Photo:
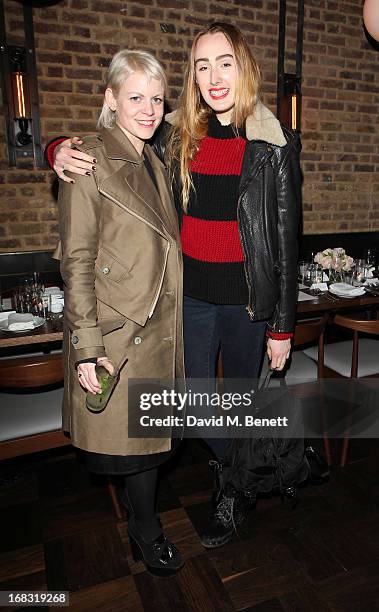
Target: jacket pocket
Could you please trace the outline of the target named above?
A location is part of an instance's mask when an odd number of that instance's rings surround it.
[[[106,250],[102,247],[100,247],[95,263],[95,274],[101,278],[106,278],[114,282],[119,283],[126,278],[129,274],[129,270],[126,266],[122,264],[112,255]]]
[[[116,310],[110,306],[102,302],[98,298],[97,303],[97,324],[100,328],[103,336],[108,334],[117,329],[123,327],[127,320],[127,318]]]

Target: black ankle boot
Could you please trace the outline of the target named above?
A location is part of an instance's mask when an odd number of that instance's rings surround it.
[[[177,549],[166,537],[163,533],[151,542],[145,542],[142,536],[139,532],[137,528],[134,515],[131,515],[128,522],[128,531],[133,557],[135,561],[142,560],[149,572],[155,575],[163,577],[168,577],[177,573],[184,566],[184,561],[180,553]]]
[[[230,541],[237,526],[242,524],[246,520],[249,510],[253,507],[254,503],[251,499],[239,494],[235,491],[231,490],[224,490],[222,483],[222,472],[223,466],[221,462],[211,461],[210,466],[214,469],[215,477],[215,483],[218,488],[213,494],[212,498],[213,504],[213,510],[208,523],[201,534],[201,542],[204,547],[209,548],[216,548],[224,545]]]
[[[201,543],[206,548],[214,548],[222,546],[229,542],[233,535],[235,529],[234,518],[234,497],[229,498],[223,495],[222,496],[211,515],[208,523],[201,534]]]

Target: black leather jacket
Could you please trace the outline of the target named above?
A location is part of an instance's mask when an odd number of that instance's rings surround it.
[[[237,216],[240,235],[245,258],[245,272],[250,295],[247,310],[252,320],[268,319],[268,328],[274,332],[292,332],[295,324],[297,289],[298,232],[301,197],[301,174],[299,162],[299,156],[301,148],[300,139],[297,133],[279,124],[270,111],[260,104],[257,110],[257,116],[248,118],[246,125],[247,142],[241,174]],[[158,132],[154,147],[155,151],[163,161],[168,128],[167,124]],[[174,123],[176,117],[175,112],[165,118],[170,123]]]

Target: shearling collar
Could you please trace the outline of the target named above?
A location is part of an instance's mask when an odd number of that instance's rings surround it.
[[[272,112],[259,101],[258,101],[254,108],[253,113],[247,117],[246,124],[246,138],[249,140],[261,140],[277,146],[284,146],[287,142],[280,124],[279,122]],[[178,111],[173,111],[165,116],[165,120],[171,125],[176,125],[179,118]]]

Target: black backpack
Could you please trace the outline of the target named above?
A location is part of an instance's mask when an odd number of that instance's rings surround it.
[[[329,474],[329,469],[325,460],[319,452],[312,446],[305,447],[304,438],[299,436],[303,428],[301,406],[291,403],[290,411],[286,408],[285,403],[292,402],[290,395],[283,392],[286,388],[284,379],[280,379],[280,385],[282,392],[278,400],[282,411],[292,414],[292,424],[296,431],[297,437],[277,437],[269,435],[251,438],[237,438],[233,439],[227,453],[222,473],[222,486],[224,490],[232,490],[253,500],[260,494],[267,494],[273,492],[278,492],[296,503],[298,485],[309,479],[314,483],[323,481]],[[262,399],[270,381],[269,375],[258,391],[257,396]],[[256,408],[256,414],[263,415],[265,410],[264,402],[257,402],[261,405]],[[273,408],[273,402],[270,400],[270,407]]]

